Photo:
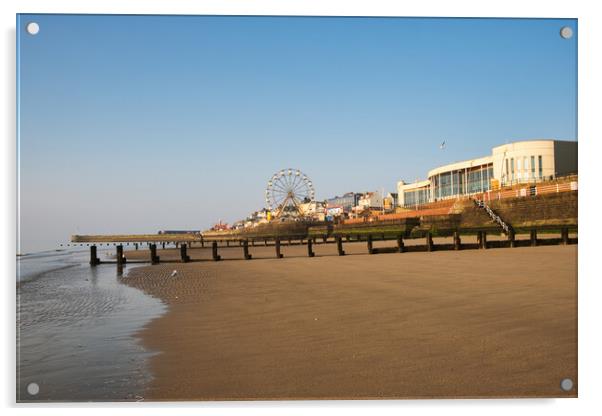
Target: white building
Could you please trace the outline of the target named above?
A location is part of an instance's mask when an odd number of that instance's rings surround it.
[[[577,173],[577,142],[552,140],[535,140],[510,143],[493,148],[493,177],[499,179],[502,186],[507,184],[533,182]]]
[[[404,207],[410,207],[415,206],[429,202],[431,200],[430,187],[430,180],[424,180],[408,184],[402,181],[399,181],[397,186],[398,190],[398,205]]]
[[[343,206],[329,206],[326,210],[326,214],[330,216],[340,216],[344,214],[344,210]]]
[[[411,207],[428,202],[485,192],[493,188],[515,184],[536,182],[577,173],[577,152],[578,146],[576,141],[544,140],[531,140],[529,141],[520,141],[494,147],[491,154],[480,158],[456,162],[433,169],[428,172],[428,179],[408,184],[402,181],[397,182],[399,205],[405,207]]]
[[[362,195],[359,200],[358,203],[359,210],[372,209],[382,209],[383,205],[383,199],[381,194],[378,190],[374,192],[368,192]]]
[[[315,202],[303,203],[299,204],[299,211],[302,215],[307,216],[313,216],[322,213],[324,213],[325,208],[323,203],[314,201]]]

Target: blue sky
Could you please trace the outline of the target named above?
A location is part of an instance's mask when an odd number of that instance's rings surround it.
[[[489,154],[493,146],[514,140],[544,138],[576,139],[576,90],[577,26],[576,20],[369,18],[39,15],[19,15],[18,20],[21,224],[21,252],[55,247],[75,233],[154,232],[160,229],[203,229],[220,219],[231,222],[263,206],[266,182],[273,173],[285,167],[299,168],[312,178],[318,200],[349,191],[393,190],[397,181],[424,178],[428,170],[441,164]],[[32,20],[40,24],[40,32],[34,36],[26,34],[25,25]],[[561,26],[572,26],[575,36],[567,41],[559,36]],[[442,152],[438,145],[444,139],[448,145]]]

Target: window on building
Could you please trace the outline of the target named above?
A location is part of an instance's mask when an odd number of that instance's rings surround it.
[[[509,171],[509,161],[507,158],[505,161],[505,169],[504,182],[507,182],[509,177],[510,172]]]
[[[538,157],[538,175],[539,179],[542,179],[543,175],[543,170],[542,157],[540,154]]]
[[[440,175],[440,196],[443,197],[451,196],[451,180],[452,180],[451,176],[451,172],[447,172]]]
[[[531,178],[534,179],[535,177],[535,156],[531,156]]]
[[[454,171],[452,172],[451,173],[451,195],[457,195],[461,193],[460,186],[460,171]]]
[[[427,203],[429,198],[429,188],[422,188],[416,190],[408,191],[404,191],[404,207],[412,207],[423,204]]]
[[[416,204],[415,196],[415,192],[413,191],[404,191],[404,206],[411,206]]]
[[[469,171],[468,174],[468,178],[467,182],[468,188],[468,193],[477,193],[482,191],[482,179],[481,170],[479,169],[480,170]]]
[[[513,183],[514,179],[515,167],[514,162],[514,158],[512,158],[510,159],[511,171],[511,180]]]
[[[487,172],[482,166],[480,169],[480,175],[481,179],[479,185],[479,192],[483,192],[485,189],[485,184],[487,180],[486,178]]]
[[[416,195],[416,203],[419,205],[428,202],[425,198],[426,193],[427,189],[423,188],[419,189],[418,189],[415,191]]]

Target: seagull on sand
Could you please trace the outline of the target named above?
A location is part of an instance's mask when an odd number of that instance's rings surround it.
[[[175,277],[178,273],[177,270],[173,270],[171,274],[171,277]]]

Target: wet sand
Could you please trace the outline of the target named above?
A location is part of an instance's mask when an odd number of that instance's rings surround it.
[[[274,247],[249,247],[254,260],[242,260],[242,247],[220,248],[221,257],[238,261],[171,263],[129,269],[125,282],[163,300],[170,307],[166,314],[152,321],[139,335],[148,348],[161,352],[150,359],[154,378],[146,390],[146,400],[430,398],[441,397],[577,397],[577,245],[551,246],[368,255],[365,243],[345,243],[345,251],[350,255],[338,257],[335,244],[315,245],[316,258],[307,258],[306,246],[282,246],[285,259],[274,259]],[[211,258],[211,249],[190,249],[191,258]],[[576,383],[571,392],[561,391],[560,380],[567,377]],[[173,249],[159,252],[162,259],[178,258],[180,251]],[[148,255],[148,250],[127,251],[128,258]],[[395,246],[395,242],[375,242],[375,246]]]
[[[91,268],[87,263],[88,253],[84,250],[54,251],[21,256],[17,264],[17,317],[16,398],[17,402],[120,401],[142,400],[145,388],[152,373],[148,366],[148,360],[154,352],[144,348],[134,334],[154,318],[163,314],[167,308],[159,301],[149,297],[138,290],[121,284],[115,265],[109,264]],[[32,394],[27,388],[32,383],[36,383],[40,391]]]

